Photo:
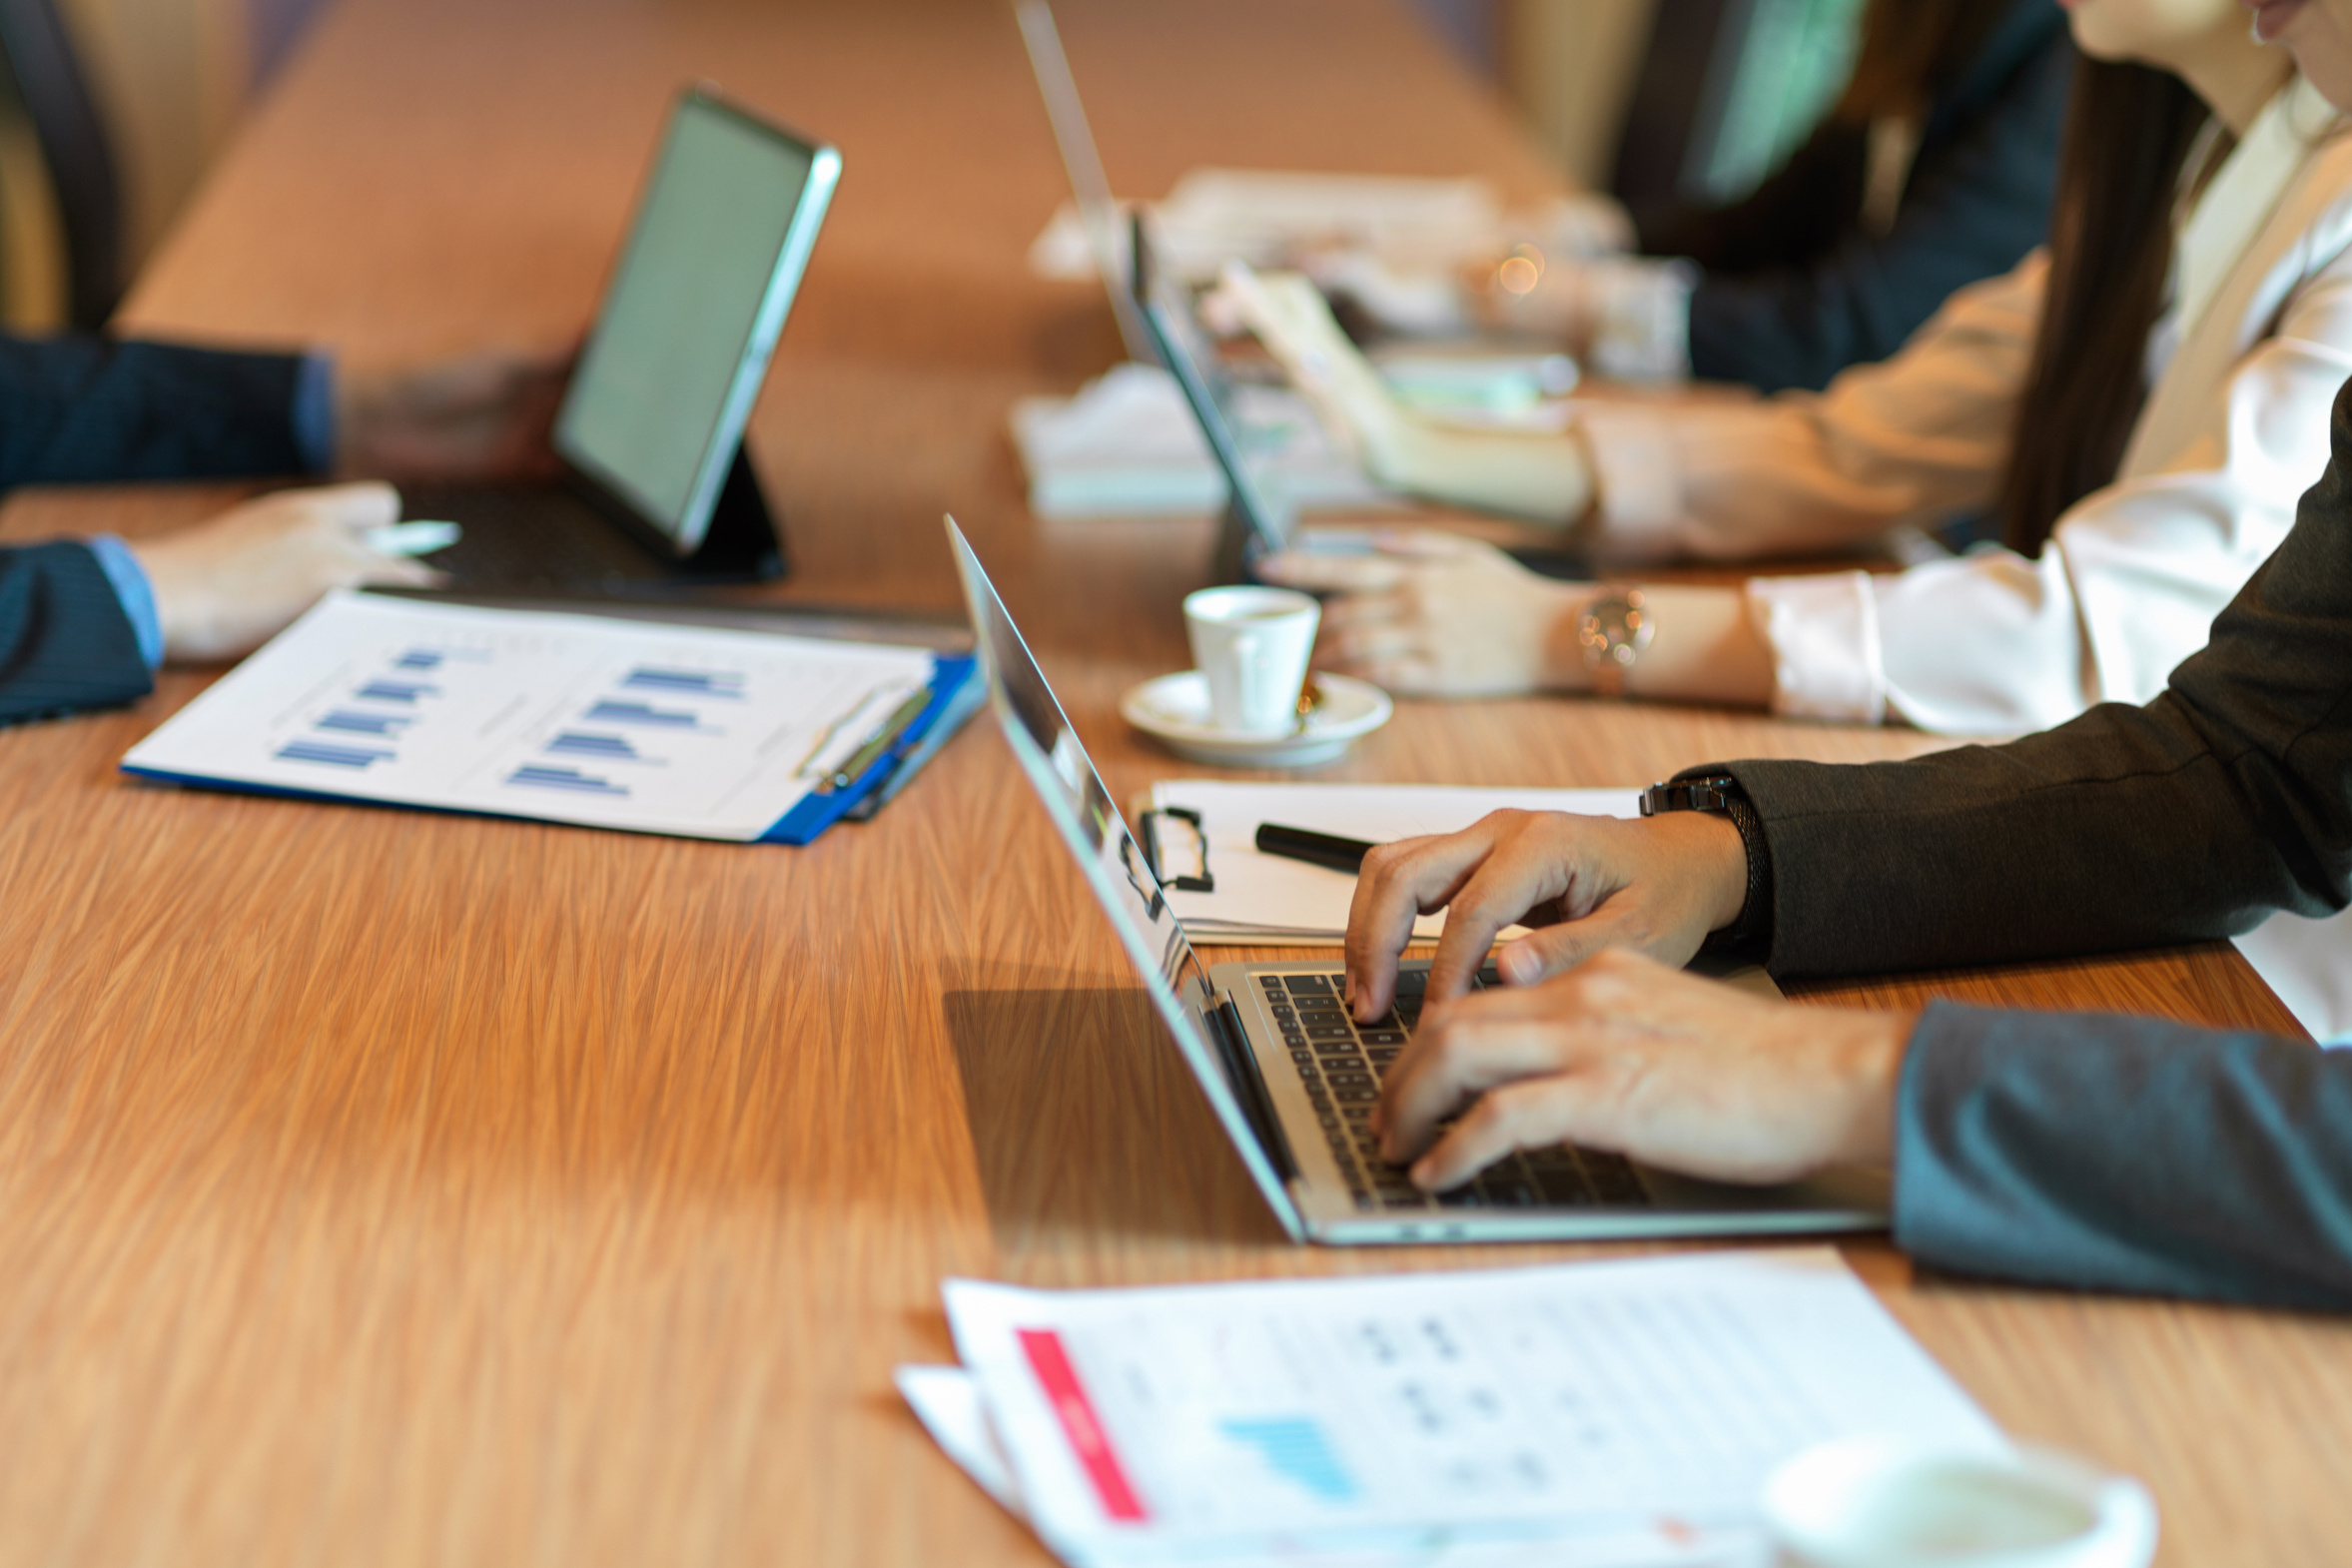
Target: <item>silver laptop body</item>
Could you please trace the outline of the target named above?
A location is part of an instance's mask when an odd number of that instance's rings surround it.
[[[1202,966],[1163,895],[1160,883],[960,528],[947,522],[989,691],[1008,743],[1093,889],[1221,1127],[1290,1236],[1337,1244],[1545,1240],[1848,1231],[1885,1227],[1890,1183],[1885,1172],[1850,1169],[1784,1187],[1754,1188],[1695,1181],[1588,1151],[1562,1149],[1518,1155],[1467,1190],[1432,1199],[1412,1190],[1400,1173],[1365,1157],[1363,1123],[1383,1064],[1371,1054],[1400,1048],[1406,1032],[1394,1028],[1395,1044],[1363,1045],[1340,1096],[1336,1025],[1300,1023],[1302,1013],[1328,1017],[1330,1007],[1309,1004],[1316,982],[1336,986],[1337,962]],[[1407,962],[1408,975],[1426,975],[1426,962]],[[1748,982],[1770,987],[1759,971]]]

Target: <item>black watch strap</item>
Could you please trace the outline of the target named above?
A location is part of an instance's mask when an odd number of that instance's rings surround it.
[[[1755,952],[1767,947],[1772,921],[1772,865],[1761,820],[1736,778],[1727,774],[1688,775],[1651,786],[1641,797],[1641,814],[1646,817],[1674,811],[1709,811],[1728,816],[1740,836],[1746,858],[1747,879],[1743,905],[1733,923],[1710,934],[1702,948],[1702,953]]]

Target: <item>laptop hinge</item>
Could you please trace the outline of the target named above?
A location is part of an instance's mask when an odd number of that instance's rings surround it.
[[[1273,1108],[1271,1097],[1249,1045],[1241,1016],[1229,994],[1212,994],[1212,1004],[1201,1012],[1213,1044],[1225,1061],[1228,1080],[1236,1085],[1243,1114],[1280,1179],[1287,1183],[1298,1176],[1299,1170]]]

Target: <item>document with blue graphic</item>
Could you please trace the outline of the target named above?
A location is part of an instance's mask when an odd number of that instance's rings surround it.
[[[125,771],[168,781],[556,821],[606,828],[739,841],[771,835],[814,795],[847,791],[924,710],[941,663],[930,650],[545,612],[478,608],[339,592],[228,674],[128,754]]]
[[[1057,1292],[954,1279],[946,1285],[947,1314],[987,1429],[975,1433],[975,1403],[936,1372],[901,1378],[912,1403],[964,1464],[1021,1512],[1065,1560],[1086,1566],[1193,1562],[1468,1568],[1746,1562],[1760,1547],[1759,1488],[1777,1466],[1819,1442],[1871,1432],[1997,1452],[2003,1437],[1827,1247],[1398,1276]]]

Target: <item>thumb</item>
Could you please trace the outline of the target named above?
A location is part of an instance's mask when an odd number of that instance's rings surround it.
[[[312,516],[341,525],[356,533],[398,521],[401,505],[397,489],[383,480],[361,480],[290,492]]]
[[[1511,986],[1532,986],[1576,967],[1606,948],[1639,945],[1625,942],[1627,921],[1611,917],[1606,906],[1584,919],[1544,927],[1499,949],[1494,960],[1498,974]]]
[[[1255,573],[1268,582],[1315,592],[1352,593],[1383,591],[1395,587],[1404,577],[1404,568],[1400,563],[1373,555],[1320,553],[1312,551],[1284,550],[1261,558],[1254,566]]]
[[[1374,538],[1375,547],[1383,554],[1400,560],[1422,562],[1458,559],[1476,553],[1485,546],[1479,541],[1433,528],[1397,528],[1381,530]]]

